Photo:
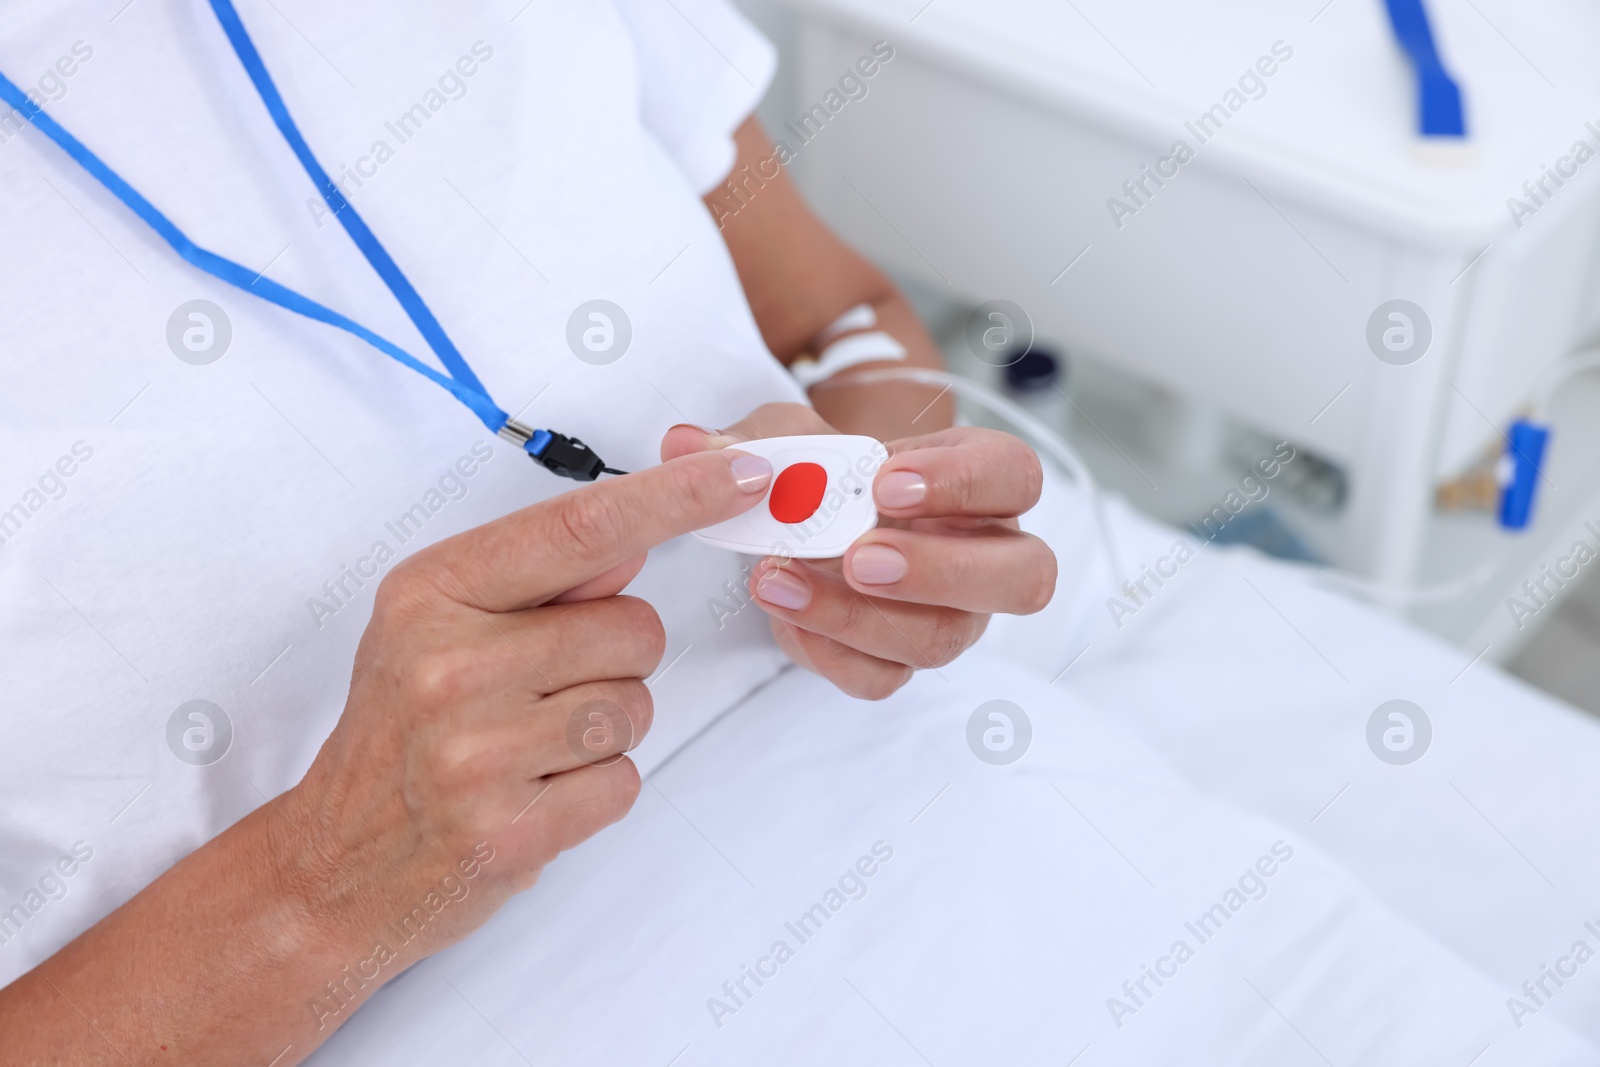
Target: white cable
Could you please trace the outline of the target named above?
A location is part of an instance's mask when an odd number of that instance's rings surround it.
[[[923,368],[907,367],[878,369],[820,383],[824,387],[830,384],[865,384],[891,380],[915,382],[953,392],[974,402],[1009,422],[1058,463],[1089,497],[1096,521],[1098,534],[1111,570],[1111,584],[1115,588],[1126,573],[1112,533],[1103,498],[1097,483],[1084,462],[1063,438],[1024,409],[974,380],[946,372]]]
[[[883,368],[832,380],[840,384],[869,384],[876,381],[901,380],[942,387],[974,402],[1013,425],[1055,460],[1089,497],[1095,516],[1098,534],[1112,572],[1111,584],[1115,588],[1126,573],[1111,527],[1100,488],[1084,462],[1064,439],[1021,407],[972,379],[937,370],[910,368]],[[1316,579],[1388,605],[1399,606],[1447,602],[1486,582],[1498,569],[1504,559],[1485,564],[1464,576],[1431,586],[1393,586],[1369,581],[1326,568],[1317,574]],[[1600,351],[1593,358],[1593,365],[1600,368]]]
[[[1315,578],[1320,581],[1340,588],[1348,592],[1394,607],[1447,603],[1489,581],[1510,556],[1504,555],[1498,559],[1481,565],[1467,574],[1431,586],[1398,586],[1369,581],[1330,568],[1320,571]]]
[[[1100,488],[1088,468],[1071,446],[1058,434],[1021,407],[974,380],[946,372],[923,368],[882,368],[831,381],[836,384],[865,384],[891,380],[910,381],[956,393],[1006,420],[1054,459],[1088,496],[1094,512],[1099,537],[1112,573],[1111,583],[1115,587],[1126,573],[1113,535]],[[1429,586],[1398,586],[1369,581],[1329,568],[1317,572],[1315,580],[1393,607],[1446,603],[1486,583],[1509,558],[1509,553],[1456,578]],[[1557,384],[1577,373],[1600,368],[1600,349],[1591,353],[1572,357],[1555,366],[1544,385],[1540,410],[1547,408],[1549,398]]]
[[[1088,467],[1064,439],[1024,409],[972,379],[937,370],[907,367],[874,370],[832,380],[838,384],[868,384],[881,381],[900,380],[936,386],[963,396],[1013,425],[1061,466],[1089,497],[1095,517],[1098,534],[1112,573],[1111,584],[1116,587],[1126,572],[1112,532],[1102,493]],[[1328,568],[1317,573],[1316,579],[1352,594],[1396,607],[1447,602],[1487,582],[1505,561],[1504,556],[1455,579],[1429,586],[1395,586],[1369,581]],[[1589,365],[1600,369],[1600,350],[1587,359]]]
[[[1546,371],[1534,393],[1532,405],[1534,417],[1544,421],[1553,401],[1556,388],[1568,379],[1579,374],[1600,368],[1600,349],[1578,353],[1558,361]]]

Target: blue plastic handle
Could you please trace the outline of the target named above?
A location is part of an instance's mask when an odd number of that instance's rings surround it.
[[[1385,0],[1392,28],[1400,46],[1410,60],[1417,80],[1419,134],[1425,137],[1445,137],[1464,138],[1466,134],[1462,96],[1459,86],[1446,69],[1439,54],[1423,0]]]
[[[1530,523],[1536,496],[1542,461],[1550,436],[1549,427],[1519,418],[1511,424],[1504,458],[1506,475],[1501,489],[1499,521],[1503,529],[1524,530]]]

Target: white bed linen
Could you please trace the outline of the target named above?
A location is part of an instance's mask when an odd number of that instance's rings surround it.
[[[982,648],[877,706],[844,699],[819,680],[791,670],[725,716],[653,774],[631,816],[559,861],[477,934],[383,989],[314,1059],[313,1063],[906,1064],[1158,1063],[1595,1063],[1600,1049],[1576,1032],[1600,966],[1578,971],[1549,1008],[1515,1026],[1505,998],[1584,932],[1559,905],[1581,900],[1591,862],[1567,845],[1562,824],[1518,805],[1512,788],[1548,780],[1538,802],[1594,820],[1595,792],[1576,768],[1599,747],[1595,727],[1478,665],[1449,685],[1467,659],[1251,557],[1208,553],[1120,633],[1102,626],[1104,592],[1085,578],[1040,619],[998,622]],[[1382,764],[1364,748],[1364,720],[1379,700],[1399,695],[1438,709],[1436,750],[1409,768]],[[982,701],[1009,698],[1028,711],[1036,734],[1025,758],[1008,768],[984,765],[966,748],[966,719]],[[1186,928],[1280,840],[1295,853],[1204,945]],[[787,927],[879,841],[894,855],[803,945]],[[1056,485],[1034,520],[1055,542],[1069,572],[1089,555],[1073,496]],[[1195,953],[1132,1014],[1115,1019],[1109,1002],[1181,938]],[[782,938],[795,952],[732,1016],[708,1004]],[[1167,549],[1175,535],[1118,512],[1129,556]],[[1553,892],[1448,784],[1452,781],[1559,884]],[[1345,683],[1243,579],[1248,579],[1346,674]],[[1314,823],[1309,820],[1346,780],[1353,784]],[[1052,686],[1087,639],[1091,650]]]
[[[1279,822],[1335,858],[1388,905],[1457,952],[1526,1003],[1521,987],[1581,940],[1600,951],[1585,922],[1600,923],[1600,726],[1593,719],[1460,650],[1326,590],[1306,572],[1237,553],[1216,553],[1217,565],[1195,570],[1127,624],[1103,659],[1094,648],[1060,682],[1085,700],[1115,713],[1200,791]],[[1407,699],[1424,708],[1434,733],[1428,752],[1413,765],[1393,766],[1376,759],[1366,744],[1366,722],[1379,703]],[[1600,966],[1593,966],[1558,987],[1527,1029],[1559,1018],[1600,1043]],[[1150,538],[1146,530],[1144,554],[1170,543],[1170,534]]]

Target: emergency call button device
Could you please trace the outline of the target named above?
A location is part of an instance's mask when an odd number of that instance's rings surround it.
[[[841,557],[852,542],[877,524],[878,516],[872,493],[873,478],[888,455],[885,445],[872,437],[843,435],[803,435],[756,440],[735,445],[735,450],[767,458],[775,473],[762,500],[745,513],[694,533],[702,541],[738,552],[806,559]]]

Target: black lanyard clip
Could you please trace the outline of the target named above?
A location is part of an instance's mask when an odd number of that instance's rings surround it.
[[[524,449],[533,460],[556,475],[584,482],[595,481],[601,473],[621,474],[625,472],[605,466],[604,461],[580,439],[544,429],[530,429],[509,419],[497,434]]]

